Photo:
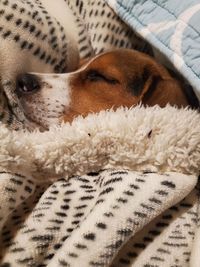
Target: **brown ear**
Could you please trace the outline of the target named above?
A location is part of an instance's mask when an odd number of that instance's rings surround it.
[[[159,82],[162,79],[160,75],[154,72],[150,69],[146,67],[143,70],[143,72],[140,72],[131,79],[128,83],[128,89],[131,94],[138,98],[138,101],[142,101],[143,99],[146,95],[151,96],[153,93]]]
[[[189,105],[189,103],[185,93],[182,85],[177,80],[173,79],[163,66],[158,68],[156,64],[156,68],[151,66],[145,67],[142,72],[140,71],[137,76],[136,74],[128,84],[128,88],[131,93],[136,97],[138,102],[140,101],[144,104],[149,106],[158,105],[162,107],[166,106],[168,104],[175,105],[179,107],[184,107]]]
[[[184,107],[189,105],[189,104],[183,89],[180,83],[174,79],[172,78],[166,79],[162,79],[159,77],[154,77],[153,75],[151,84],[149,86],[146,91],[143,95],[142,99],[142,103],[143,103],[149,106],[152,106],[157,104],[162,107],[166,106],[169,102],[170,105],[174,105],[180,108],[180,107]]]
[[[128,89],[133,95],[137,97],[141,97],[144,93],[145,89],[145,86],[147,82],[151,75],[148,69],[146,68],[143,69],[145,70],[141,73],[139,73],[132,78],[128,83]]]

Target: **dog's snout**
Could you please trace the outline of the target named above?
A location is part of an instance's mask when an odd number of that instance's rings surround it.
[[[20,93],[31,93],[36,91],[40,89],[40,82],[37,76],[32,74],[27,73],[19,76],[17,80],[17,92]]]

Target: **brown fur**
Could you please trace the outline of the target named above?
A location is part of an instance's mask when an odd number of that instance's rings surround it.
[[[112,108],[116,109],[120,106],[125,106],[130,107],[139,103],[140,102],[146,105],[151,106],[158,104],[159,106],[163,107],[167,104],[175,105],[178,107],[184,107],[189,105],[189,103],[182,86],[178,81],[173,78],[167,70],[153,59],[147,55],[133,50],[123,49],[119,49],[111,52],[107,52],[84,64],[79,71],[70,76],[71,101],[70,106],[65,112],[64,121],[72,121],[75,116],[80,115],[86,116],[89,112],[97,112]],[[91,76],[91,73],[96,73],[100,74],[100,78]]]

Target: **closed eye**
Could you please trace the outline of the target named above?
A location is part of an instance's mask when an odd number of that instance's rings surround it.
[[[104,74],[103,74],[96,70],[89,70],[86,75],[86,79],[93,82],[103,81],[108,83],[111,84],[116,84],[120,82],[116,79],[112,77],[109,77]]]

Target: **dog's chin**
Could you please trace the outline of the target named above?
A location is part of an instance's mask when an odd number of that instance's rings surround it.
[[[38,121],[36,117],[32,118],[31,116],[27,115],[26,114],[27,121],[24,126],[26,127],[23,127],[27,130],[32,132],[33,131],[37,130],[41,132],[43,132],[48,131],[51,126],[54,125],[59,125],[58,121],[57,119],[54,123],[52,122],[53,123],[46,122],[39,120]]]
[[[24,102],[21,102],[22,106],[21,104],[22,111],[24,115],[25,119],[23,123],[23,128],[28,131],[33,131],[38,130],[42,132],[47,131],[48,131],[50,127],[55,125],[55,126],[60,124],[60,115],[62,114],[56,113],[51,113],[46,112],[41,108],[38,105],[39,109],[35,108],[36,110],[31,106],[27,106]]]
[[[25,126],[25,129],[29,130],[27,131],[32,131],[39,130],[40,132],[44,132],[49,130],[52,126],[58,126],[60,125],[65,121],[61,118],[64,116],[58,117],[60,116],[52,117],[46,117],[44,116],[41,120],[41,117],[37,117],[36,115],[32,116],[31,115],[33,114],[25,114],[26,118],[27,118],[27,122]]]
[[[37,130],[41,132],[48,131],[49,129],[50,128],[46,125],[44,125],[34,120],[33,120],[27,116],[26,115],[27,119],[27,122],[25,124],[25,129],[32,132],[33,131]]]

